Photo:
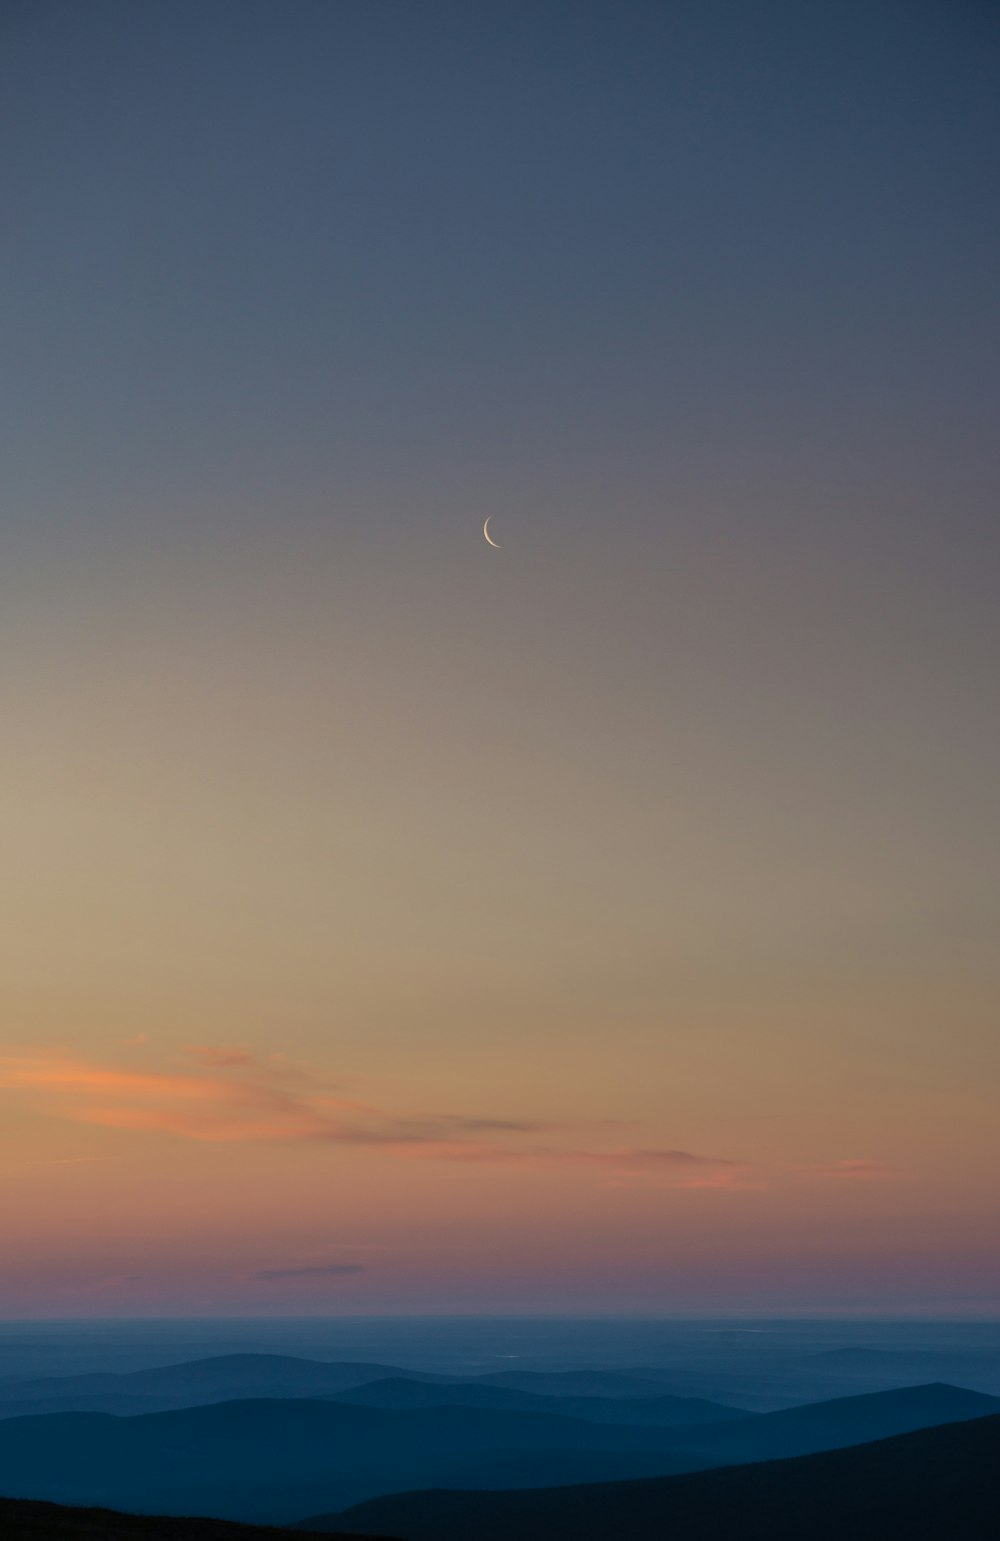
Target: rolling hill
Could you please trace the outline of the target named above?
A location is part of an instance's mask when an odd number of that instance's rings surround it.
[[[648,1371],[639,1369],[620,1372],[592,1370],[550,1371],[513,1370],[487,1373],[473,1378],[480,1385],[513,1389],[546,1396],[578,1396],[609,1398],[613,1397],[632,1398],[661,1395],[663,1391],[662,1380],[668,1372]]]
[[[23,1415],[38,1408],[48,1411],[107,1411],[125,1415],[201,1405],[238,1398],[281,1397],[333,1397],[371,1381],[401,1376],[404,1372],[380,1363],[330,1362],[271,1354],[230,1354],[132,1372],[107,1372],[0,1382],[0,1417]],[[409,1381],[447,1379],[407,1370]]]
[[[399,1378],[374,1381],[340,1395],[337,1399],[354,1405],[411,1409],[457,1405],[515,1412],[553,1413],[592,1422],[670,1427],[728,1422],[748,1415],[743,1410],[703,1399],[656,1395],[637,1398],[590,1395],[567,1396],[538,1394],[474,1380],[442,1383]]]
[[[674,1452],[671,1431],[591,1423],[554,1415],[449,1407],[409,1411],[351,1406],[331,1400],[244,1400],[126,1418],[90,1413],[37,1415],[0,1422],[0,1492],[10,1496],[153,1513],[205,1515],[259,1523],[282,1523],[313,1510],[327,1510],[379,1494],[427,1485],[467,1485],[466,1472],[511,1463],[510,1483],[559,1481],[569,1459],[574,1471],[589,1476],[688,1471],[706,1465],[706,1457]],[[523,1477],[524,1460],[533,1461],[534,1479]],[[544,1462],[550,1454],[559,1458],[549,1476]],[[623,1455],[641,1457],[637,1465],[621,1461]]]
[[[398,1380],[431,1384],[492,1387],[550,1397],[640,1398],[662,1396],[664,1371],[506,1371],[474,1376],[440,1374],[363,1361],[330,1361],[263,1353],[221,1355],[134,1371],[0,1380],[0,1402],[118,1396],[134,1398],[271,1395],[276,1396],[336,1395],[375,1381]]]
[[[506,1492],[419,1492],[375,1500],[341,1514],[303,1521],[303,1530],[350,1527],[367,1534],[391,1532],[409,1541],[997,1541],[1000,1536],[1000,1415],[810,1456],[656,1480]]]
[[[699,1398],[666,1396],[657,1372],[624,1374],[602,1371],[542,1372],[516,1371],[476,1376],[452,1376],[397,1368],[379,1363],[343,1361],[331,1362],[272,1354],[232,1354],[131,1372],[105,1373],[0,1381],[0,1420],[36,1413],[87,1411],[129,1416],[206,1405],[224,1400],[266,1398],[347,1398],[363,1405],[400,1407],[460,1404],[514,1411],[546,1411],[596,1421],[664,1426],[739,1416],[743,1409]]]
[[[719,1423],[664,1428],[588,1421],[556,1414],[449,1405],[398,1409],[310,1399],[246,1399],[126,1418],[94,1413],[41,1414],[0,1422],[0,1491],[6,1495],[158,1514],[193,1514],[258,1523],[287,1523],[307,1512],[327,1512],[382,1495],[418,1488],[513,1488],[665,1476],[723,1465],[805,1453],[998,1411],[996,1400],[945,1386],[930,1386],[853,1398]]]
[[[678,1447],[706,1456],[712,1464],[723,1465],[792,1457],[874,1440],[932,1426],[1000,1414],[1000,1399],[943,1384],[932,1384],[830,1400],[742,1419],[737,1422],[677,1432]]]

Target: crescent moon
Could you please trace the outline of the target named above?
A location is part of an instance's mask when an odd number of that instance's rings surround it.
[[[484,523],[483,530],[484,537],[491,546],[496,549],[501,549],[498,543],[491,538],[488,529],[492,516],[488,516]]]

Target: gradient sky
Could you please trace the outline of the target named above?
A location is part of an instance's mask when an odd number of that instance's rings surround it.
[[[998,1310],[1000,751],[996,414],[1000,19],[987,0],[478,0],[33,0],[9,0],[0,22],[3,338],[0,678],[3,724],[0,896],[0,1312],[11,1315],[434,1311]]]

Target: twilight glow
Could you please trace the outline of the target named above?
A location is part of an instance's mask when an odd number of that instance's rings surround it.
[[[1000,778],[995,172],[997,28],[987,8],[912,3],[770,6],[679,4],[153,4],[14,8],[0,66],[12,235],[2,259],[13,389],[0,428],[6,482],[0,620],[4,755],[0,817],[0,1315],[31,1316],[433,1312],[934,1311],[988,1315],[1000,1302],[996,1216]]]

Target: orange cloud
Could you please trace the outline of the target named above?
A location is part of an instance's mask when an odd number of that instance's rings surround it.
[[[202,1046],[189,1051],[202,1068],[199,1073],[100,1066],[61,1055],[0,1058],[0,1089],[27,1095],[46,1113],[74,1121],[125,1130],[158,1132],[205,1142],[310,1142],[375,1147],[404,1158],[542,1167],[554,1165],[587,1167],[616,1179],[655,1178],[676,1187],[738,1187],[744,1164],[725,1158],[706,1157],[674,1148],[630,1147],[601,1150],[566,1148],[536,1141],[544,1127],[530,1121],[457,1115],[398,1116],[334,1094],[326,1083],[286,1064],[280,1056],[261,1061],[244,1049]]]
[[[704,1155],[670,1146],[620,1146],[597,1149],[559,1143],[557,1129],[524,1120],[450,1114],[398,1115],[346,1097],[328,1083],[276,1055],[260,1059],[242,1047],[198,1045],[186,1052],[198,1069],[153,1069],[94,1064],[65,1055],[0,1057],[0,1089],[28,1098],[45,1113],[75,1122],[122,1130],[159,1133],[204,1142],[302,1142],[379,1149],[398,1159],[468,1163],[533,1170],[568,1168],[592,1170],[603,1186],[736,1192],[811,1181],[871,1182],[892,1175],[884,1164],[867,1158],[844,1158],[818,1166],[759,1167],[727,1156]]]
[[[331,1138],[338,1130],[339,1100],[326,1095],[321,1099],[288,1087],[285,1069],[260,1064],[247,1054],[236,1059],[227,1051],[221,1059],[209,1062],[216,1073],[193,1074],[172,1071],[124,1069],[57,1056],[0,1059],[0,1088],[30,1093],[46,1112],[80,1122],[124,1128],[159,1130],[203,1140]],[[246,1073],[229,1074],[234,1068]]]
[[[536,1131],[538,1126],[518,1120],[486,1119],[456,1115],[398,1116],[336,1094],[322,1081],[292,1067],[279,1056],[261,1061],[244,1049],[199,1046],[187,1052],[203,1067],[199,1072],[136,1069],[94,1064],[61,1055],[0,1058],[0,1089],[30,1095],[45,1112],[75,1121],[119,1128],[160,1131],[203,1141],[313,1141],[400,1148],[469,1143],[487,1134],[513,1135]]]

